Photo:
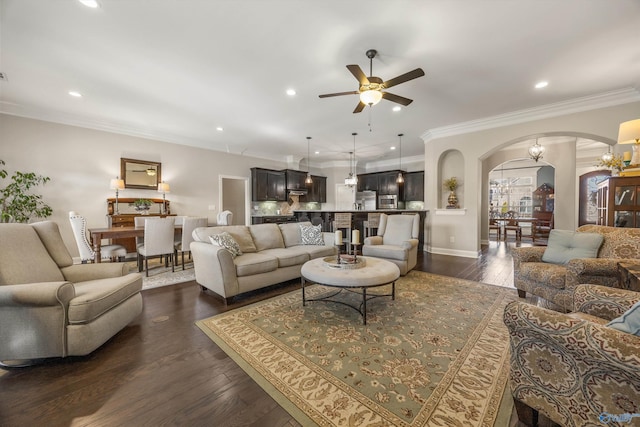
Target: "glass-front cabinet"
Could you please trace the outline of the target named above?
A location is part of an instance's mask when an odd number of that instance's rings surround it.
[[[597,224],[619,227],[636,228],[640,228],[640,205],[639,201],[640,191],[640,177],[611,177],[598,184],[597,203],[598,214],[597,219]]]

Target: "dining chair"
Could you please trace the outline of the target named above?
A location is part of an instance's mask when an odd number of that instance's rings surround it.
[[[69,218],[71,226],[78,249],[81,261],[83,264],[95,261],[95,253],[88,239],[87,235],[86,219],[74,211],[69,211]],[[127,253],[125,246],[114,244],[100,245],[101,253],[101,260],[124,261]]]
[[[233,216],[232,212],[228,210],[224,210],[217,215],[217,225],[232,225]]]
[[[501,240],[502,230],[502,228],[495,218],[491,218],[489,221],[489,234],[491,234],[491,231],[496,231],[496,240],[499,241]]]
[[[506,222],[504,226],[504,237],[506,242],[508,235],[508,231],[513,231],[515,235],[516,241],[520,241],[522,237],[522,228],[519,224],[517,219],[513,218],[509,218]]]
[[[191,258],[190,243],[194,240],[192,234],[194,229],[200,227],[206,227],[208,224],[208,217],[184,217],[182,220],[182,228],[181,239],[174,246],[174,259],[177,260],[178,252],[182,253],[181,254],[182,269],[185,270],[185,261],[184,256],[185,252],[189,252],[189,258]]]
[[[146,218],[144,226],[144,241],[143,245],[137,248],[138,256],[138,266],[140,273],[142,270],[142,262],[144,259],[144,270],[148,278],[148,258],[166,256],[165,263],[166,267],[170,258],[171,260],[172,273],[175,271],[174,249],[175,219],[172,217],[161,218],[157,217],[155,218]]]

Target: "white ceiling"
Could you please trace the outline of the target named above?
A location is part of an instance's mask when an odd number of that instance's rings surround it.
[[[399,153],[388,150],[403,132],[402,158],[424,153],[421,135],[431,129],[609,92],[640,87],[640,1],[636,0],[366,0],[99,0],[101,8],[91,10],[75,0],[0,0],[0,70],[9,80],[0,82],[0,112],[124,133],[234,153],[281,160],[307,157],[307,136],[311,136],[311,164],[346,158],[353,145],[352,132],[357,132],[356,151],[359,160],[395,159]],[[385,100],[359,114],[351,114],[357,103],[357,95],[320,99],[319,94],[357,90],[359,84],[344,66],[357,63],[368,75],[369,64],[364,51],[374,48],[380,53],[373,63],[373,74],[387,80],[420,66],[427,75],[388,90],[415,101],[398,113],[391,110],[395,104]],[[549,80],[549,87],[538,91],[532,86],[540,80]],[[68,90],[81,91],[83,98],[69,97]],[[293,87],[298,95],[289,98],[284,92]]]

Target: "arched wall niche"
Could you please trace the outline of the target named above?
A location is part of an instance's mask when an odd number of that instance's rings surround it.
[[[460,186],[456,191],[458,198],[459,207],[464,207],[465,179],[464,173],[465,169],[464,164],[464,156],[462,152],[456,149],[451,149],[443,152],[440,157],[438,164],[438,208],[442,209],[447,207],[448,201],[449,190],[444,188],[443,182],[452,177],[456,177]]]

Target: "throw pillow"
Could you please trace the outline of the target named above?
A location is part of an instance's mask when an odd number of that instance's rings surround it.
[[[239,245],[236,241],[228,232],[223,232],[218,234],[214,234],[210,236],[210,240],[213,245],[222,247],[229,251],[234,259],[236,256],[243,255]]]
[[[325,244],[322,233],[321,225],[320,224],[316,226],[310,225],[300,225],[301,235],[301,241],[303,245],[323,245]]]
[[[566,230],[557,230],[555,229],[550,231],[547,247],[542,257],[543,262],[558,264],[567,264],[571,259],[588,258],[597,258],[598,251],[603,241],[603,236],[598,233],[593,233],[577,232]]]
[[[637,302],[627,311],[621,316],[613,320],[606,325],[612,328],[628,333],[640,336],[640,302]]]

